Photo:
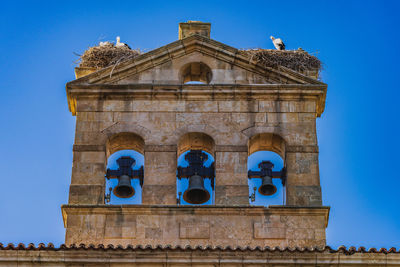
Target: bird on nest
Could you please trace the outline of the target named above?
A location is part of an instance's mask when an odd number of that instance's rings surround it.
[[[270,36],[270,38],[272,41],[274,45],[277,50],[285,50],[285,45],[281,39],[279,38],[275,38],[272,36]]]
[[[103,42],[100,42],[99,45],[100,47],[113,46],[113,44],[107,41]]]
[[[116,41],[115,47],[122,48],[120,47],[125,47],[131,49],[127,44],[120,42],[120,36],[118,36],[116,37],[117,43]]]

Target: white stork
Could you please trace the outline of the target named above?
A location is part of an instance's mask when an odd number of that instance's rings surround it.
[[[112,46],[112,44],[110,42],[106,41],[104,42],[100,42],[99,45],[101,47]]]
[[[285,45],[281,39],[279,38],[277,38],[277,39],[272,36],[270,36],[270,38],[272,41],[274,45],[277,50],[285,50]]]
[[[120,42],[120,36],[118,36],[116,37],[117,43],[116,41],[115,47],[121,48],[122,47],[126,47],[130,49],[131,49],[127,44]]]

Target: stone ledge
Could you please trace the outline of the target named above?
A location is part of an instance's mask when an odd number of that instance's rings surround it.
[[[78,152],[85,151],[105,151],[105,146],[103,145],[73,145],[73,151],[80,151]]]
[[[319,147],[317,146],[287,146],[286,148],[286,152],[291,153],[318,153],[319,151]]]
[[[263,206],[259,206],[237,205],[238,206],[224,205],[194,206],[190,205],[148,205],[144,204],[140,205],[85,205],[77,204],[69,205],[70,204],[61,206],[64,222],[67,217],[67,213],[72,214],[85,214],[89,213],[94,214],[111,214],[115,213],[134,214],[147,214],[158,215],[181,214],[185,214],[228,215],[272,215],[296,215],[325,216],[326,224],[328,223],[330,206],[312,207],[290,206],[276,205],[272,205],[267,208]]]

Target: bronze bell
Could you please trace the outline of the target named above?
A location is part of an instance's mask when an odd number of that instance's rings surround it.
[[[135,190],[134,189],[131,185],[131,178],[127,175],[123,175],[119,177],[118,178],[118,184],[114,189],[113,191],[114,195],[115,195],[120,198],[127,198],[131,197],[135,194]]]
[[[275,194],[277,190],[276,186],[272,183],[272,177],[268,176],[264,176],[263,178],[262,176],[262,183],[260,187],[259,188],[258,192],[262,195],[269,196]]]
[[[194,175],[189,178],[189,184],[188,189],[184,192],[183,197],[183,198],[187,203],[196,204],[201,204],[209,200],[210,196],[209,192],[205,189],[204,184],[204,179],[200,176],[198,175]]]

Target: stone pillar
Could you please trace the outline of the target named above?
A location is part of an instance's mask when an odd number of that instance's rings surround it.
[[[153,146],[150,151],[146,149],[145,154],[144,184],[142,194],[142,203],[145,204],[172,205],[176,205],[176,179],[177,157],[176,146],[171,146],[172,148],[167,147],[167,149],[162,146]]]
[[[71,182],[69,196],[69,204],[104,204],[104,192],[105,180],[104,176],[106,165],[105,167],[106,160],[105,155],[105,151],[96,151],[84,150],[90,148],[83,146],[74,146],[73,165]]]
[[[215,204],[220,205],[249,205],[249,194],[247,174],[247,160],[248,156],[247,151],[241,151],[233,146],[231,151],[216,151],[215,164],[216,173],[215,190]]]
[[[106,128],[113,123],[113,117],[112,112],[102,112],[102,101],[93,99],[93,100],[78,99],[77,102],[75,140],[73,148],[73,161],[70,190],[69,193],[69,204],[104,204],[105,186],[106,159],[105,146],[107,136],[100,132],[102,129]]]
[[[322,200],[320,183],[319,178],[318,153],[318,146],[288,146],[286,153],[287,181],[286,187],[287,197],[287,205],[304,206],[322,206]]]

